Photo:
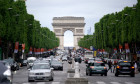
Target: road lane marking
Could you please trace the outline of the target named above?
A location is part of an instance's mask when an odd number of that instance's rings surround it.
[[[109,82],[112,84],[120,84],[122,83],[114,82]]]
[[[105,84],[107,83],[100,81],[95,82],[98,84]]]
[[[60,84],[60,82],[53,82],[50,84]]]
[[[21,83],[24,84],[31,84],[29,83]]]
[[[37,82],[39,83],[35,83],[38,84],[45,84],[45,82]]]
[[[135,83],[129,82],[125,82],[125,84],[133,84]]]

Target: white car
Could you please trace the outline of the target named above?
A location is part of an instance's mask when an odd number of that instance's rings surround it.
[[[48,63],[36,63],[31,67],[33,68],[29,69],[28,78],[28,82],[40,80],[46,80],[53,81],[54,76],[53,69],[53,67],[52,69]]]

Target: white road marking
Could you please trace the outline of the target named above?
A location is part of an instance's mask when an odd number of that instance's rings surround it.
[[[112,84],[121,84],[118,82],[109,82]]]
[[[135,83],[129,82],[125,82],[125,84],[133,84]]]
[[[45,82],[39,82],[36,84],[45,84]]]
[[[50,84],[60,84],[60,82],[53,82]]]
[[[21,83],[24,84],[31,84],[29,83]]]
[[[107,83],[100,81],[95,82],[98,84],[105,84]]]

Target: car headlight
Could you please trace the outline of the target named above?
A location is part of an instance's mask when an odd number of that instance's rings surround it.
[[[45,72],[44,75],[49,76],[52,74],[49,72]]]
[[[5,76],[11,76],[11,72],[10,69],[8,69],[2,74]]]
[[[29,75],[35,75],[35,73],[31,72],[30,71]]]

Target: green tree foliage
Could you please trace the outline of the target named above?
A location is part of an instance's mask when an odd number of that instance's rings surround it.
[[[138,0],[138,3],[132,7],[125,7],[122,11],[110,14],[108,14],[101,18],[99,22],[95,24],[95,33],[91,36],[95,38],[93,40],[91,44],[89,41],[85,41],[83,40],[87,40],[88,35],[84,36],[84,38],[80,39],[79,43],[77,44],[81,47],[84,47],[89,48],[89,46],[93,46],[97,49],[108,49],[119,48],[119,44],[123,45],[123,49],[125,43],[129,43],[130,49],[132,51],[131,49],[133,44],[136,44],[138,48],[140,45],[139,46],[140,38],[140,14],[140,0]]]
[[[25,2],[24,0],[0,0],[0,38],[1,38],[3,42],[3,46],[8,48],[8,44],[10,43],[14,46],[15,41],[16,42],[19,42],[20,44],[25,43],[26,47],[25,51],[27,52],[29,51],[29,47],[38,48],[42,48],[51,49],[56,47],[59,46],[59,40],[60,39],[56,38],[55,34],[46,27],[41,27],[40,22],[34,19],[34,16],[30,14],[28,14],[26,9]],[[7,51],[9,50],[4,50]],[[14,47],[12,48],[14,49]]]

